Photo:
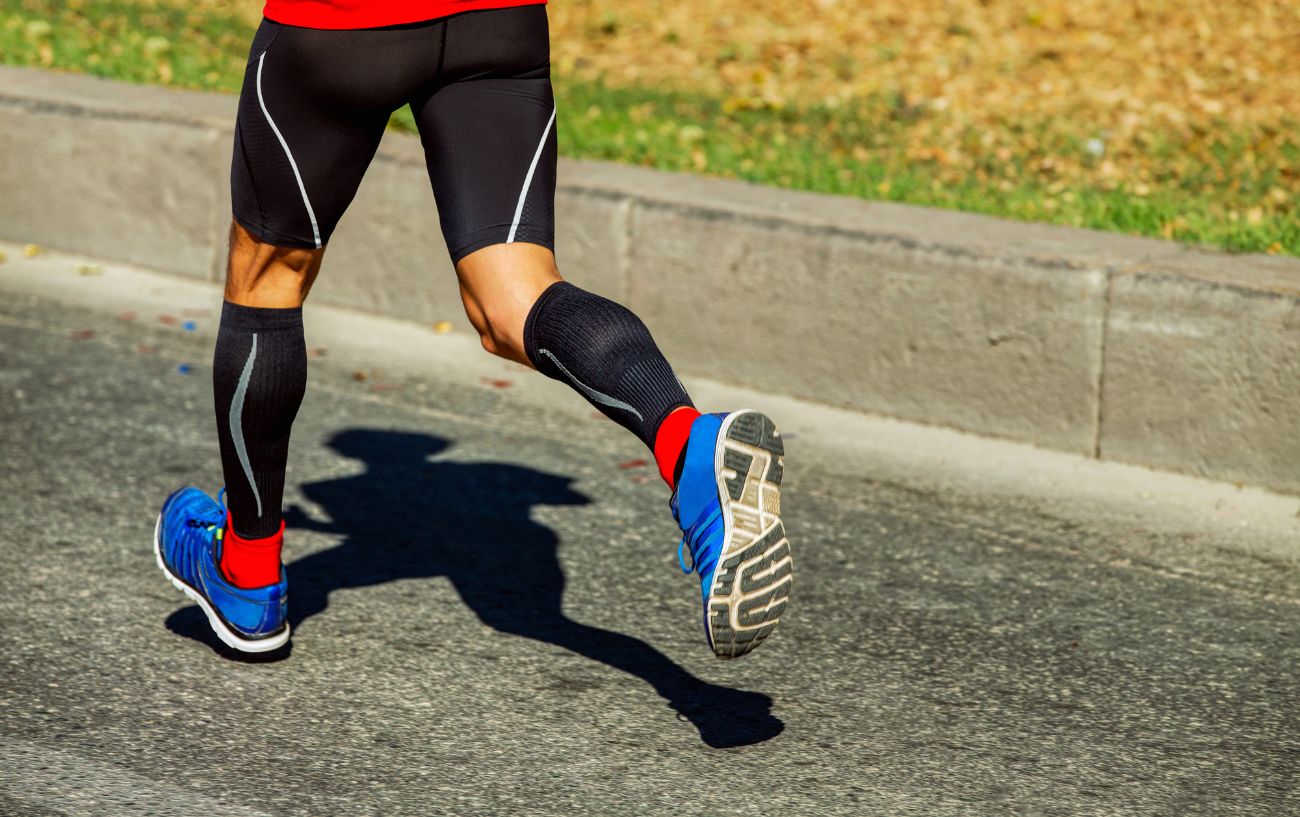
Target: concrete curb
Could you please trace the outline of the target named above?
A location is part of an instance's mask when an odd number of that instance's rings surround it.
[[[790,191],[594,162],[561,162],[556,251],[566,278],[627,303],[645,319],[681,372],[835,405],[1028,442],[1077,453],[1300,492],[1300,263],[1293,259],[1204,253],[1159,241]],[[218,281],[229,217],[228,153],[236,103],[230,96],[145,87],[26,69],[0,67],[0,236]],[[315,299],[423,323],[461,316],[458,293],[440,236],[418,139],[390,132],[332,243]]]

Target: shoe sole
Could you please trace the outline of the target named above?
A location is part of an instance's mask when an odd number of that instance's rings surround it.
[[[783,443],[774,422],[757,411],[746,410],[729,414],[723,421],[715,451],[715,476],[725,523],[724,544],[707,603],[707,630],[712,649],[720,659],[738,658],[753,650],[774,630],[785,609],[792,585],[792,562],[789,544],[780,517],[779,487],[783,476]]]
[[[259,653],[272,651],[281,647],[288,642],[290,635],[289,624],[285,624],[282,632],[260,639],[246,639],[229,628],[204,596],[169,570],[163,558],[160,538],[162,517],[161,513],[156,522],[154,534],[154,551],[157,564],[171,584],[196,603],[205,614],[212,629],[221,642],[235,650],[248,653]]]

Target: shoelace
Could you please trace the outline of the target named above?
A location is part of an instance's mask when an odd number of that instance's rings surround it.
[[[716,556],[711,557],[706,548],[706,543],[719,525],[723,524],[721,505],[715,500],[709,504],[691,526],[687,529],[683,538],[680,542],[678,551],[679,565],[685,574],[689,574],[693,570],[704,576],[716,566]],[[687,565],[684,553],[689,544],[691,555],[691,565]]]

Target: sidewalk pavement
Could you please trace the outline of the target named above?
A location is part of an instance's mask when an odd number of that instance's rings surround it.
[[[783,190],[594,162],[561,162],[556,253],[566,278],[626,303],[644,318],[679,371],[768,392],[808,397],[826,405],[974,432],[1090,456],[1300,492],[1300,260],[1199,252],[1169,242]],[[235,103],[230,96],[146,87],[20,68],[0,67],[0,239],[37,243],[205,280],[220,278],[229,219],[228,167]],[[314,300],[427,324],[461,312],[416,138],[390,132],[327,256]]]

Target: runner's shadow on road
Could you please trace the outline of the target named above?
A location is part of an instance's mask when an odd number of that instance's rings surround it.
[[[364,463],[364,473],[302,485],[300,491],[327,514],[328,521],[316,521],[294,506],[286,515],[288,527],[341,535],[340,545],[301,558],[286,567],[290,583],[290,622],[294,629],[328,608],[330,593],[411,578],[447,577],[468,607],[486,624],[500,632],[552,644],[645,680],[681,716],[692,721],[707,745],[718,748],[755,744],[782,732],[785,724],[771,713],[770,696],[703,682],[647,643],[623,634],[570,620],[562,611],[565,578],[557,559],[557,534],[530,517],[535,506],[587,504],[590,500],[570,487],[569,478],[511,464],[442,462],[429,459],[449,448],[449,441],[428,434],[351,428],[334,435],[328,443],[338,454]],[[210,631],[195,607],[196,620],[185,634]]]

